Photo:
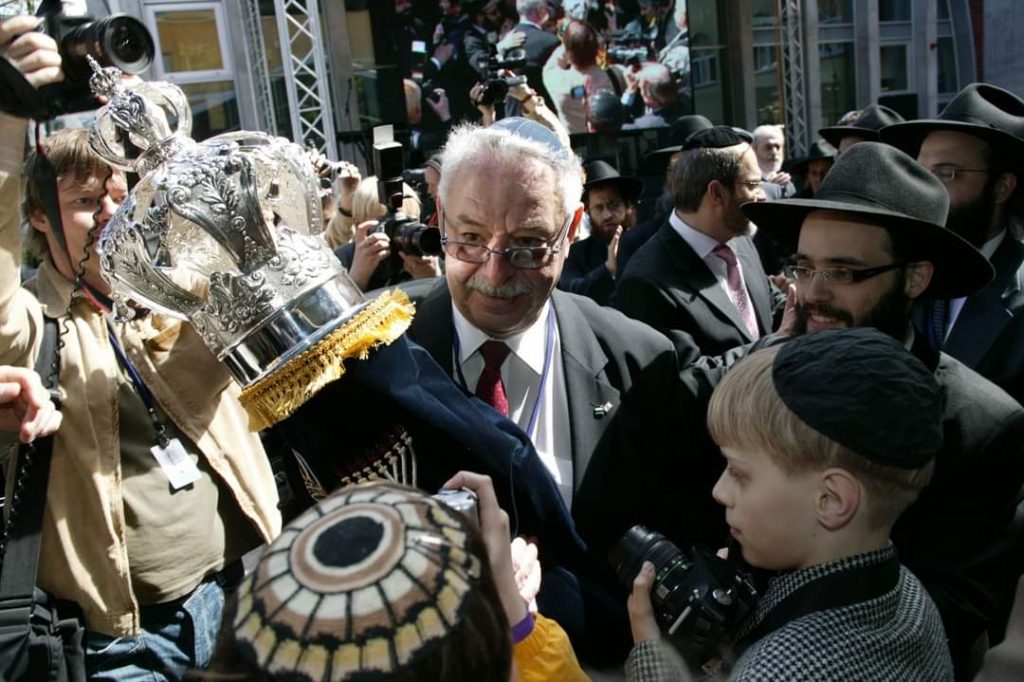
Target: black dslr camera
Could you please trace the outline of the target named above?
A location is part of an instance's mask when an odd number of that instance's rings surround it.
[[[378,178],[378,201],[388,208],[388,212],[370,233],[382,232],[389,237],[392,256],[396,260],[398,252],[416,256],[438,256],[442,254],[440,230],[436,227],[428,226],[402,213],[404,160],[403,147],[392,139],[386,141],[382,140],[373,144],[373,165]],[[376,136],[380,128],[374,130]]]
[[[62,82],[44,86],[38,90],[32,88],[20,73],[6,62],[0,72],[0,109],[16,115],[44,120],[58,115],[97,108],[98,103],[88,87],[92,69],[86,57],[91,56],[104,67],[114,66],[127,74],[139,74],[149,68],[155,53],[154,42],[147,28],[135,18],[124,15],[114,15],[99,19],[86,16],[65,16],[59,0],[44,0],[40,5],[37,15],[43,18],[40,29],[54,39],[58,46],[66,79]]]
[[[662,535],[638,524],[625,533],[610,552],[610,561],[622,586],[629,591],[644,561],[653,562],[656,572],[651,591],[651,599],[657,623],[689,665],[698,668],[709,660],[719,656],[729,645],[729,639],[744,616],[756,603],[757,593],[751,578],[732,560],[721,559],[707,548],[696,546],[686,553]]]
[[[484,89],[479,98],[479,103],[485,105],[491,105],[505,101],[510,87],[527,83],[526,75],[503,76],[500,71],[521,69],[526,66],[525,50],[517,49],[509,52],[506,60],[500,60],[495,56],[488,58],[485,63],[481,60]]]

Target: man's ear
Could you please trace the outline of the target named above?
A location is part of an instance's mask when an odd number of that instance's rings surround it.
[[[723,183],[717,180],[712,180],[707,184],[706,194],[711,201],[713,206],[718,207],[724,205],[726,189]]]
[[[43,212],[38,210],[28,214],[28,220],[31,226],[36,230],[44,234],[48,233],[50,229],[49,221],[48,220]]]
[[[574,242],[585,211],[584,205],[581,203],[576,207],[567,235],[567,240],[570,245]]]
[[[1005,204],[1013,194],[1017,186],[1018,179],[1016,174],[1008,172],[1000,175],[997,179],[994,188],[994,197],[997,204]]]
[[[908,264],[905,274],[904,287],[905,293],[910,300],[917,299],[928,288],[934,273],[934,267],[932,263],[928,261],[919,261]]]
[[[815,510],[820,524],[829,531],[838,531],[851,522],[861,508],[863,491],[861,484],[848,470],[833,466],[821,473],[815,506]]]

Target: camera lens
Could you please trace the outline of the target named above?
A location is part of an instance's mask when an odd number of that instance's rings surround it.
[[[100,38],[99,42],[103,47],[107,61],[128,74],[138,74],[149,68],[155,53],[153,40],[145,26],[136,19],[126,16],[113,16],[96,22],[96,30]]]
[[[651,531],[642,525],[636,525],[629,529],[616,544],[610,554],[610,562],[618,577],[620,582],[627,590],[632,589],[632,584],[644,561],[651,561],[658,572],[677,556],[681,554],[681,550],[659,533]]]

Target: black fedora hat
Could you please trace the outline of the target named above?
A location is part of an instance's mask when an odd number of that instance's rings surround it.
[[[690,135],[697,131],[713,127],[714,125],[709,119],[701,115],[686,115],[680,117],[673,122],[670,127],[669,139],[670,145],[651,152],[645,156],[645,163],[653,170],[663,172],[667,166],[672,155],[682,150],[682,146]]]
[[[835,147],[823,139],[817,139],[810,147],[807,154],[803,157],[793,160],[788,166],[790,172],[802,175],[806,174],[808,170],[810,162],[817,160],[828,159],[834,159],[837,155],[837,151]]]
[[[641,195],[643,188],[643,182],[638,178],[620,175],[618,171],[606,161],[596,160],[585,165],[586,181],[583,186],[583,200],[585,201],[590,189],[604,185],[616,185],[624,199],[628,201],[636,201]]]
[[[935,298],[955,298],[971,294],[988,284],[994,276],[994,270],[986,257],[967,241],[945,228],[949,200],[945,188],[938,179],[904,152],[883,143],[865,142],[854,146],[840,156],[823,181],[814,199],[787,199],[768,202],[748,202],[741,207],[745,215],[768,235],[794,249],[804,220],[812,211],[829,210],[857,216],[906,236],[913,249],[912,258],[930,261],[934,266],[934,275],[924,295]]]
[[[916,156],[925,137],[933,131],[944,130],[965,133],[982,139],[989,143],[994,151],[1008,160],[1016,161],[1013,166],[1021,167],[1020,159],[1024,158],[1024,100],[1001,88],[983,83],[974,83],[965,87],[956,95],[936,118],[911,121],[887,127],[881,132],[881,140]]]
[[[818,131],[820,136],[837,149],[843,137],[850,136],[856,136],[861,137],[868,141],[879,141],[879,131],[888,126],[901,123],[905,120],[902,116],[890,108],[883,105],[873,104],[864,108],[858,116],[848,125],[824,127]]]

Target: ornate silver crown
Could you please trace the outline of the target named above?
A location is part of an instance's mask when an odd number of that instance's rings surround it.
[[[94,65],[93,90],[110,100],[97,114],[90,143],[96,152],[114,166],[139,173],[140,180],[105,227],[97,244],[104,273],[111,285],[118,315],[132,316],[130,301],[191,322],[209,347],[249,392],[262,390],[271,376],[288,365],[294,375],[296,359],[338,330],[352,336],[348,323],[367,323],[367,312],[362,295],[324,240],[318,179],[304,150],[294,143],[259,132],[233,132],[197,142],[190,138],[191,112],[183,92],[173,84],[158,82],[122,87],[119,73]],[[341,374],[340,359],[366,350],[344,345],[338,348],[333,378]]]

